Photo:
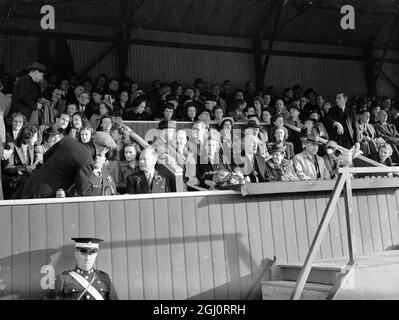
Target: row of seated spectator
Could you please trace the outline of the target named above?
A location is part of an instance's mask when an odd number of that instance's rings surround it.
[[[223,93],[206,94],[204,82],[200,79],[195,80],[194,92],[201,92],[198,97],[182,94],[176,101],[177,83],[167,85],[154,83],[154,89],[145,95],[139,88],[119,91],[116,79],[110,80],[107,91],[98,84],[103,82],[98,80],[95,87],[83,82],[84,87],[76,84],[73,93],[70,81],[64,80],[49,91],[49,86],[43,90],[45,66],[36,63],[29,67],[29,74],[22,76],[15,84],[12,95],[1,93],[5,121],[0,132],[4,149],[2,153],[3,188],[5,198],[55,196],[55,186],[62,186],[68,194],[81,196],[126,193],[166,192],[172,190],[170,179],[161,175],[155,168],[156,162],[177,165],[183,168],[184,181],[187,185],[213,188],[225,185],[237,180],[242,182],[287,181],[335,178],[339,165],[347,165],[337,145],[350,149],[355,156],[360,152],[388,166],[397,161],[398,152],[396,147],[399,137],[394,123],[397,118],[386,98],[378,109],[371,101],[364,101],[364,105],[354,107],[349,104],[347,95],[342,92],[336,95],[336,107],[332,107],[323,97],[310,90],[302,96],[298,87],[286,90],[280,99],[269,93],[259,97],[248,82],[245,91],[237,91],[228,97],[225,82]],[[142,120],[151,119],[150,114],[156,115],[160,105],[164,105],[163,117],[159,118],[159,135],[150,142],[152,146],[142,151],[139,145],[132,140],[128,129],[122,120],[129,119]],[[52,170],[65,171],[59,174],[64,180],[42,194],[26,191]],[[172,121],[174,114],[179,114],[184,109],[187,117],[181,119],[193,121],[192,130],[176,130],[176,122]],[[236,121],[246,122],[245,130],[237,134],[232,130]],[[57,164],[51,164],[60,150],[65,152],[64,158],[60,157]],[[107,151],[101,155],[95,152],[101,147]],[[87,158],[93,163],[76,164]],[[72,166],[69,171],[62,167],[68,164]],[[325,147],[321,139],[330,140]],[[88,151],[93,153],[92,157],[83,154]],[[144,113],[143,117],[129,116]],[[156,92],[161,102],[156,103]],[[75,157],[68,163],[68,156]],[[65,172],[73,173],[67,178]]]

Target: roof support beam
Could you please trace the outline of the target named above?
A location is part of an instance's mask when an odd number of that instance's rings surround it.
[[[118,63],[118,76],[121,81],[125,78],[126,74],[126,70],[128,62],[130,43],[131,33],[133,25],[133,19],[134,15],[140,7],[144,2],[146,0],[142,0],[138,4],[138,0],[130,1],[126,0],[122,3],[120,16],[122,17],[121,22],[119,29],[119,33],[116,40],[117,41]]]
[[[262,58],[262,35],[260,31],[254,38],[253,41],[254,64],[255,72],[256,86],[258,91],[259,91],[263,90],[265,86],[264,83],[265,74],[261,71],[263,71]]]
[[[303,15],[310,9],[315,8],[317,7],[317,3],[318,4],[323,0],[318,0],[313,3],[313,4],[306,7],[303,6],[301,11],[296,14],[291,18],[284,22],[280,25],[277,27],[275,31],[279,31],[280,30],[289,24]],[[274,29],[271,33],[267,34],[264,38],[266,39],[272,36]]]
[[[390,84],[393,87],[399,92],[399,86],[385,73],[382,69],[380,72]]]
[[[110,54],[115,47],[115,43],[108,45],[108,47],[92,62],[79,74],[78,78],[81,79],[85,76],[99,63],[106,57]]]
[[[271,52],[274,42],[278,27],[278,25],[283,7],[285,3],[285,1],[284,0],[280,0],[279,5],[278,3],[277,11],[274,22],[273,29],[270,40],[269,39],[268,53],[265,58],[262,69],[262,78],[264,78],[266,74],[267,69],[271,54],[270,52]]]
[[[377,93],[377,80],[375,76],[376,63],[376,59],[372,56],[373,50],[373,48],[370,44],[370,46],[363,48],[364,56],[364,63],[365,69],[366,79],[368,94],[369,96],[378,94]]]
[[[396,30],[397,25],[399,21],[399,15],[396,15],[391,28],[389,35],[388,40],[385,46],[381,59],[381,61],[377,68],[376,77],[376,81],[378,81],[379,74],[381,73],[386,56],[388,50],[392,43],[393,36]]]

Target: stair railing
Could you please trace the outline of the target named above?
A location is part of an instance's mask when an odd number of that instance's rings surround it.
[[[309,276],[311,269],[328,227],[342,191],[344,191],[345,212],[346,222],[346,232],[347,230],[349,260],[347,266],[347,268],[354,265],[357,256],[355,240],[354,219],[352,208],[352,199],[351,176],[352,174],[361,173],[395,173],[399,172],[399,167],[363,167],[359,168],[351,167],[347,167],[343,168],[339,168],[337,181],[334,187],[332,195],[327,205],[311,245],[303,266],[299,275],[290,300],[299,300]]]

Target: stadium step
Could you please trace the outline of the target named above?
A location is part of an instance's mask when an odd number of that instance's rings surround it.
[[[335,284],[339,276],[343,270],[345,266],[333,265],[319,265],[315,264],[312,268],[308,278],[307,282],[312,283],[331,285]],[[285,264],[283,265],[278,265],[278,273],[277,275],[279,280],[297,281],[298,277],[303,265],[301,264]]]
[[[261,283],[263,300],[289,300],[294,288],[296,281],[262,281]],[[301,300],[327,300],[329,296],[333,293],[333,285],[319,284],[311,283],[307,283],[304,288],[303,292],[301,296]]]

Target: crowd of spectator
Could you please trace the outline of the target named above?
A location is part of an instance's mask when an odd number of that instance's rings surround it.
[[[183,169],[184,190],[217,189],[221,184],[213,178],[216,172],[232,173],[248,182],[289,181],[324,179],[335,179],[340,166],[351,165],[345,152],[352,158],[360,154],[387,166],[399,162],[399,122],[397,101],[387,97],[349,97],[344,91],[336,93],[335,101],[327,101],[322,93],[296,85],[278,92],[272,87],[259,91],[251,80],[244,84],[244,89],[233,89],[231,80],[209,86],[199,77],[189,87],[177,82],[167,83],[155,80],[149,90],[145,90],[129,78],[120,81],[102,74],[95,79],[85,78],[79,82],[78,77],[60,78],[54,75],[47,76],[45,65],[36,62],[14,80],[7,73],[0,78],[0,125],[2,180],[4,199],[21,198],[54,197],[60,188],[69,196],[79,196],[165,192],[175,190],[170,178],[160,173],[156,164],[168,164]],[[158,133],[145,148],[132,138],[131,131],[124,121],[158,121]],[[178,121],[193,122],[190,130],[178,130]],[[243,130],[235,130],[235,123],[243,123]]]

